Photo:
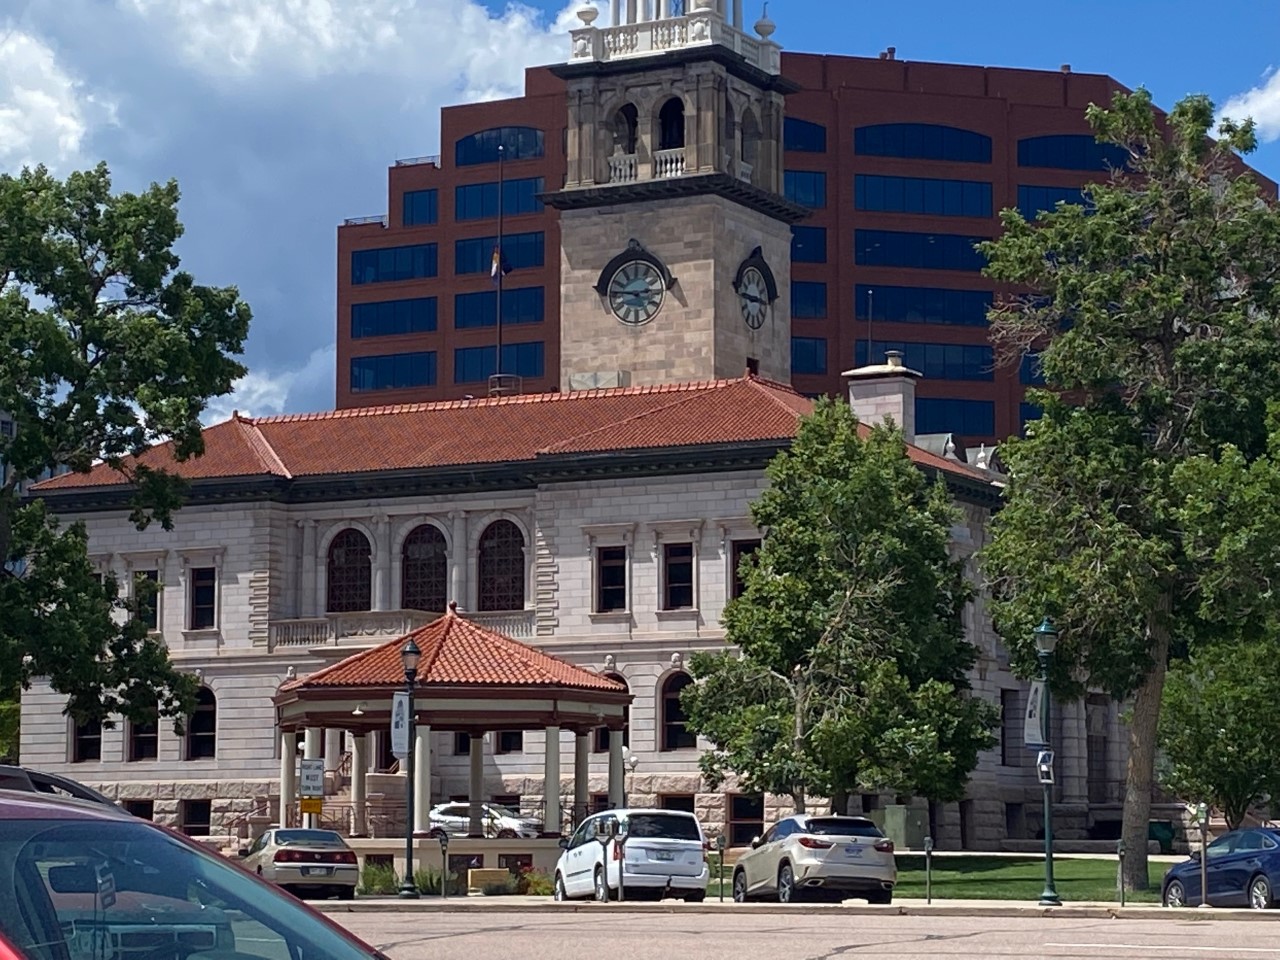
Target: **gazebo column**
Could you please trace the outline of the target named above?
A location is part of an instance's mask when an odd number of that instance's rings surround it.
[[[611,728],[609,732],[608,794],[610,808],[621,808],[624,804],[624,767],[623,763],[624,731],[620,728]]]
[[[415,801],[413,824],[414,835],[425,835],[429,829],[429,814],[431,807],[431,754],[430,745],[431,727],[425,724],[416,726],[414,787]]]
[[[367,770],[368,762],[367,739],[365,733],[352,733],[352,773],[351,788],[353,808],[353,834],[357,836],[367,836]]]
[[[468,799],[469,803],[469,814],[468,837],[480,837],[484,836],[482,811],[483,799],[483,779],[484,745],[483,734],[472,733],[469,742],[469,758],[470,762]]]
[[[543,833],[550,836],[559,836],[561,831],[560,788],[560,727],[556,725],[546,726],[545,736],[546,740],[544,755],[545,766],[544,775],[544,818]]]
[[[326,772],[334,772],[339,770],[344,746],[344,730],[327,727],[324,731],[325,742],[324,755]]]
[[[281,732],[280,763],[280,802],[279,819],[281,827],[289,827],[292,811],[296,802],[297,734],[293,731]]]
[[[575,737],[574,786],[574,827],[588,816],[589,801],[590,745],[591,732],[578,731]]]
[[[304,737],[304,758],[309,760],[320,759],[323,728],[310,727],[306,729]],[[304,819],[304,824],[307,828],[315,829],[317,825],[315,814],[307,814]]]

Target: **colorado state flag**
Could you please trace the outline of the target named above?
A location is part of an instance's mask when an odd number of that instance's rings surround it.
[[[512,268],[508,260],[502,252],[500,244],[495,244],[492,257],[491,268],[491,278],[496,284],[500,276],[504,276],[510,272]]]

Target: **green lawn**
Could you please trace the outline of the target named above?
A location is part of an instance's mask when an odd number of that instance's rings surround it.
[[[1044,887],[1044,867],[1042,858],[964,856],[960,857],[935,856],[933,861],[932,894],[934,900],[1002,900],[1037,901]],[[1115,888],[1117,867],[1115,859],[1055,859],[1055,882],[1060,897],[1066,902],[1119,901]],[[925,857],[916,855],[898,855],[899,880],[894,896],[909,899],[923,899],[925,895]],[[1148,869],[1152,888],[1143,892],[1128,891],[1127,902],[1158,903],[1161,880],[1169,864],[1153,862]],[[726,868],[724,892],[726,899],[731,895],[731,876]],[[714,879],[708,890],[708,897],[717,897],[719,890]]]

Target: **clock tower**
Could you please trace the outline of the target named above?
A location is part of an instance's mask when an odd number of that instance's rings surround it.
[[[750,363],[765,377],[790,382],[790,227],[808,212],[781,196],[783,96],[796,88],[780,75],[780,47],[770,39],[776,26],[765,17],[754,24],[755,38],[742,30],[742,0],[610,0],[607,24],[594,4],[577,11],[583,26],[571,32],[571,59],[551,69],[566,81],[568,98],[567,173],[564,188],[541,198],[561,211],[561,389],[570,390],[739,377]]]

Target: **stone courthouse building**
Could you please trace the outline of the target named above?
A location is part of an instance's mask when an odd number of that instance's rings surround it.
[[[771,22],[762,19],[753,38],[717,0],[692,0],[678,13],[639,25],[632,2],[606,27],[586,7],[567,62],[553,68],[568,86],[566,183],[540,198],[560,211],[560,391],[523,395],[518,377],[497,375],[485,398],[259,418],[238,415],[206,430],[204,456],[173,468],[192,482],[172,531],[131,526],[122,476],[104,467],[47,481],[36,488],[63,520],[86,522],[93,561],[128,586],[145,577],[160,587],[147,618],[180,667],[201,678],[199,703],[183,737],[169,725],[78,728],[64,715],[64,699],[40,682],[22,696],[22,762],[75,777],[123,799],[134,811],[202,834],[232,831],[254,808],[277,818],[283,780],[290,798],[297,753],[326,759],[330,807],[350,799],[353,780],[391,807],[404,786],[386,736],[331,719],[325,729],[282,726],[280,689],[446,615],[623,683],[632,698],[620,737],[587,725],[425,731],[419,804],[473,798],[478,778],[485,800],[542,810],[550,771],[559,808],[573,810],[576,760],[586,760],[590,804],[638,802],[699,811],[707,827],[747,842],[776,811],[766,798],[706,790],[697,773],[701,744],[686,728],[679,702],[691,653],[724,647],[720,613],[738,588],[736,564],[762,540],[748,509],[765,485],[764,465],[790,442],[811,401],[789,387],[791,227],[808,213],[782,196],[783,80]],[[983,756],[964,801],[943,811],[943,841],[979,848],[1034,834],[1039,788],[1021,736],[1026,686],[1013,677],[980,598],[966,610],[966,627],[979,652],[973,688],[1002,708],[1001,745]],[[915,437],[915,374],[894,357],[848,373],[850,402],[867,422],[891,415],[905,430],[911,460],[946,481],[964,517],[954,530],[954,550],[966,557],[982,545],[1001,484],[982,456],[966,464],[944,436]],[[1091,697],[1057,710],[1061,834],[1079,836],[1119,817],[1122,745],[1117,707]],[[393,296],[399,253],[377,260],[355,251],[341,269],[381,271]],[[357,700],[348,705],[354,719],[389,705]],[[150,465],[171,465],[170,450],[160,446],[143,457]],[[623,744],[634,764],[621,785],[617,766]],[[883,798],[864,797],[858,809],[876,810]]]

